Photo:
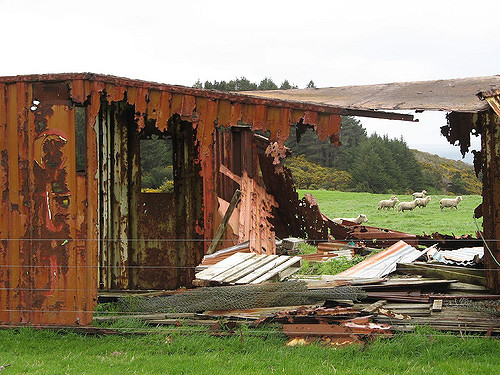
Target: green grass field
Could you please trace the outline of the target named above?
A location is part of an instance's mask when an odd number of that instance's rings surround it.
[[[448,374],[489,374],[500,373],[500,340],[492,338],[453,335],[421,328],[412,333],[398,334],[393,338],[378,341],[366,348],[355,346],[336,349],[319,345],[303,347],[285,347],[286,338],[277,328],[268,326],[258,329],[243,328],[243,334],[230,337],[212,337],[199,328],[170,327],[153,329],[154,333],[146,336],[131,335],[125,336],[85,336],[72,333],[25,329],[0,331],[0,375],[17,374],[261,374]],[[417,234],[435,232],[461,234],[475,233],[475,227],[472,217],[472,211],[481,201],[481,196],[465,196],[458,210],[440,212],[439,206],[440,196],[432,196],[432,200],[427,208],[404,213],[377,211],[377,202],[389,196],[364,193],[352,193],[325,191],[309,191],[318,199],[321,210],[330,217],[353,217],[362,212],[368,216],[370,225],[389,228]],[[149,329],[140,323],[133,324],[117,322],[109,327],[131,331]],[[397,196],[402,200],[410,201],[410,197]]]
[[[359,214],[366,214],[369,220],[367,225],[386,228],[415,234],[434,233],[462,235],[467,234],[475,234],[476,228],[473,218],[473,211],[482,201],[482,197],[478,195],[469,195],[463,196],[463,200],[458,206],[458,210],[445,209],[440,211],[439,201],[444,197],[453,198],[448,196],[438,195],[431,195],[431,201],[426,208],[419,208],[401,213],[396,210],[378,210],[378,202],[383,199],[389,199],[391,194],[378,194],[332,191],[319,190],[298,190],[300,198],[306,193],[314,195],[318,200],[320,210],[330,218],[341,217],[355,217]],[[412,197],[408,195],[396,195],[400,201],[411,201]],[[478,219],[478,224],[481,229],[482,219]]]
[[[500,341],[491,338],[451,336],[423,329],[414,334],[401,334],[391,339],[381,340],[363,350],[359,345],[336,349],[315,345],[304,347],[285,347],[286,338],[274,330],[251,332],[245,329],[242,340],[239,335],[221,338],[202,334],[182,335],[165,332],[147,336],[84,336],[68,333],[21,329],[21,330],[0,331],[0,366],[10,365],[3,370],[2,375],[15,374],[232,374],[404,374],[489,374],[500,373]]]

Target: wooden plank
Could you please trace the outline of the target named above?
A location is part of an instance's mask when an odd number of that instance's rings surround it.
[[[431,309],[434,313],[436,311],[440,311],[442,310],[443,300],[441,299],[437,299],[435,300],[434,301]]]
[[[226,279],[242,271],[249,273],[253,272],[255,269],[259,267],[259,261],[267,257],[265,254],[261,254],[247,260],[241,263],[236,266],[231,268],[211,279],[213,281],[222,282]]]
[[[449,331],[466,333],[471,332],[487,332],[489,328],[483,327],[471,327],[455,326],[451,325],[447,326],[435,326],[431,325],[434,329],[442,331]],[[409,332],[414,331],[415,325],[396,325],[392,324],[392,330],[400,332]],[[496,333],[500,333],[500,328],[494,329],[493,327],[492,332]]]
[[[218,228],[210,246],[205,254],[211,254],[215,252],[226,230],[227,225],[232,214],[234,210],[239,202],[241,195],[241,191],[237,189],[234,193],[228,208],[226,211],[224,216]]]
[[[364,308],[361,312],[370,314],[374,312],[381,307],[387,303],[387,300],[380,300]]]
[[[214,277],[220,274],[228,269],[233,267],[243,262],[248,259],[256,256],[256,254],[250,253],[236,253],[230,257],[223,260],[219,262],[205,270],[197,274],[195,278],[205,280],[210,280]]]
[[[459,282],[458,282],[451,284],[448,288],[448,290],[466,291],[469,293],[487,293],[488,291],[485,287],[477,285]]]
[[[269,280],[276,276],[278,277],[279,281],[283,280],[284,278],[296,272],[300,269],[301,265],[301,258],[297,256],[291,258],[287,260],[283,263],[267,272],[255,280],[250,283],[252,284],[256,284],[264,282]]]
[[[158,314],[139,314],[129,315],[125,314],[121,315],[97,316],[94,316],[93,319],[94,322],[113,322],[122,319],[136,319],[147,320],[160,319],[164,319],[166,314],[160,313]]]
[[[258,308],[249,309],[233,310],[218,310],[206,311],[202,314],[196,314],[203,318],[211,317],[213,318],[217,318],[221,317],[239,319],[248,319],[255,320],[276,313],[286,310],[296,310],[300,308],[305,309],[313,309],[317,308],[321,306],[321,304],[315,304],[311,305],[283,306],[274,307]]]
[[[457,280],[468,283],[484,286],[486,285],[486,278],[478,276],[454,271],[449,271],[438,268],[434,268],[426,266],[413,264],[409,263],[398,263],[397,266],[397,270],[401,272],[419,274],[428,277],[433,277]]]
[[[259,267],[261,267],[270,262],[275,260],[279,256],[277,255],[269,255],[262,258],[255,264],[255,268],[252,270],[246,270],[244,269],[235,274],[229,278],[224,281],[227,283],[234,283],[238,280],[253,272]]]
[[[465,317],[461,317],[441,319],[434,316],[430,316],[428,317],[418,317],[412,318],[412,323],[419,324],[429,324],[433,326],[448,325],[458,326],[477,327],[488,327],[492,325],[496,327],[500,328],[500,324],[497,319],[490,319],[480,320],[476,318],[472,319],[466,319]],[[375,319],[378,321],[384,321],[391,320],[391,318],[379,316]]]
[[[452,272],[456,272],[473,275],[481,277],[485,277],[484,269],[467,267],[461,266],[454,266],[437,263],[414,262],[413,265],[424,267],[424,268],[439,269]]]
[[[249,241],[245,241],[245,242],[232,246],[228,248],[222,249],[212,254],[208,254],[204,256],[202,264],[203,263],[209,259],[217,258],[219,256],[225,255],[226,253],[230,253],[235,251],[242,250],[248,248],[249,244]]]
[[[457,282],[457,280],[447,280],[425,279],[420,278],[418,279],[410,278],[412,279],[393,279],[374,285],[367,285],[364,289],[368,290],[391,288],[395,287],[414,286],[434,286],[446,285],[446,287],[451,284]]]
[[[212,326],[219,323],[219,320],[188,319],[159,319],[155,320],[148,320],[144,322],[150,325],[169,325],[182,326],[186,325],[203,326]],[[253,321],[238,321],[237,324],[242,325],[253,324]],[[231,321],[227,321],[227,323]]]
[[[419,303],[413,303],[409,304],[403,303],[398,304],[394,303],[390,303],[385,305],[386,308],[394,310],[403,309],[425,310],[429,310],[431,308],[431,304],[429,303],[417,304]]]
[[[290,257],[288,256],[279,256],[279,257],[270,262],[269,262],[263,266],[235,282],[237,284],[245,284],[250,283],[266,273],[274,268],[287,261]]]

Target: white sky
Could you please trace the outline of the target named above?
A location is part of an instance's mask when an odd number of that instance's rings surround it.
[[[124,77],[191,86],[197,80],[229,80],[242,75],[255,82],[269,76],[278,84],[286,79],[302,88],[312,79],[318,87],[454,78],[500,74],[500,1],[403,1],[314,1],[277,1],[267,0],[235,1],[199,0],[169,1],[89,0],[76,2],[59,0],[0,0],[0,32],[2,43],[0,76],[36,73],[89,72],[111,74]],[[396,137],[403,135],[409,146],[449,157],[459,158],[458,147],[450,146],[439,133],[439,127],[445,124],[444,115],[423,113],[417,125],[403,122],[360,119],[369,131]]]

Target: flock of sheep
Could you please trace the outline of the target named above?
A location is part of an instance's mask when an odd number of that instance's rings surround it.
[[[395,208],[398,202],[397,208],[398,212],[403,212],[407,210],[412,210],[418,207],[426,207],[431,200],[431,196],[427,195],[426,189],[421,192],[417,192],[413,193],[413,201],[406,201],[400,202],[398,198],[393,195],[387,200],[381,200],[378,204],[378,210]],[[462,200],[462,196],[458,196],[454,198],[444,198],[440,200],[440,209],[447,208],[453,208],[458,209],[458,205]],[[357,218],[336,218],[331,221],[341,224],[343,220],[360,224],[368,221],[367,216],[363,214],[359,214]]]
[[[407,202],[400,202],[397,208],[399,212],[403,212],[406,210],[412,210],[418,207],[426,207],[431,200],[430,196],[426,196],[427,192],[424,190],[421,192],[417,192],[413,193],[413,201]],[[445,198],[441,199],[440,204],[440,209],[443,210],[443,208],[453,208],[458,209],[458,205],[462,199],[461,195],[454,198]],[[393,196],[388,200],[381,200],[378,205],[378,210],[386,208],[389,210],[390,208],[394,208],[397,202],[399,202],[398,197]]]

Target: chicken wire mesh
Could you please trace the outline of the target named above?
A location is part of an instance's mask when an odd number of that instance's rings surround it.
[[[193,313],[208,310],[224,310],[247,309],[265,307],[287,306],[311,304],[326,300],[358,300],[364,297],[364,292],[359,288],[348,286],[342,286],[331,288],[308,290],[306,282],[301,281],[287,281],[287,282],[256,285],[224,286],[218,287],[205,287],[187,291],[183,293],[169,296],[137,297],[128,297],[119,299],[117,305],[118,309],[124,312],[159,313],[169,313],[173,312],[184,313]]]

